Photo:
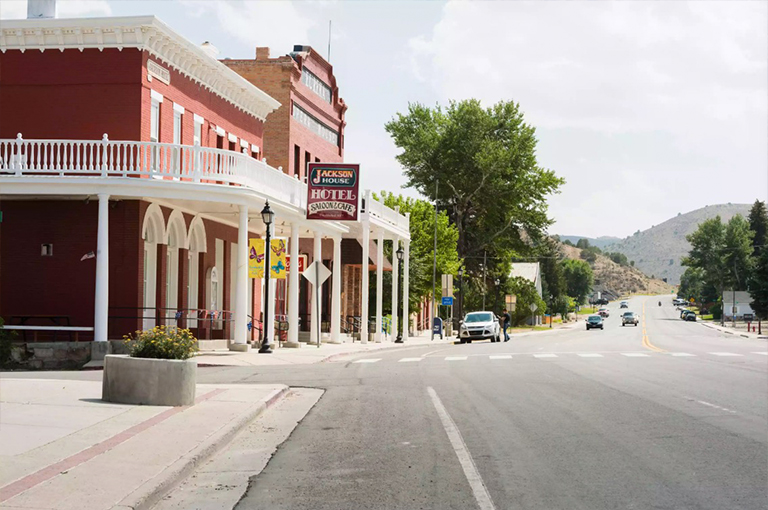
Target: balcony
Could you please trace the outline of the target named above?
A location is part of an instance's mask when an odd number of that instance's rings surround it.
[[[0,177],[68,177],[141,178],[229,186],[244,186],[300,210],[306,210],[307,188],[305,184],[260,161],[244,154],[226,150],[174,144],[128,141],[110,141],[106,134],[102,140],[24,140],[20,134],[16,139],[0,139]]]

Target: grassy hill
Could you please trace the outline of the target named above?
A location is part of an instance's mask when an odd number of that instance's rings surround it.
[[[607,246],[606,251],[619,252],[625,254],[629,260],[634,260],[636,267],[640,268],[645,274],[654,276],[658,278],[667,278],[670,284],[679,284],[680,278],[685,268],[680,265],[681,258],[687,254],[690,246],[685,237],[694,231],[702,221],[720,215],[724,223],[737,214],[748,215],[751,204],[720,204],[707,206],[684,214],[680,214],[669,220]]]
[[[664,294],[671,293],[674,288],[660,280],[650,278],[636,267],[624,266],[618,264],[604,255],[597,255],[595,261],[591,264],[594,275],[594,290],[614,296],[619,296],[633,294]],[[561,250],[565,257],[572,259],[582,259],[582,250],[568,245],[561,244]]]

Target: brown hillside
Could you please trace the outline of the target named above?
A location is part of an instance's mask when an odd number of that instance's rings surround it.
[[[591,264],[593,270],[595,283],[594,287],[595,291],[609,292],[618,296],[632,294],[668,294],[674,291],[675,287],[657,279],[652,279],[635,267],[622,266],[603,255],[597,255],[595,262]],[[561,245],[562,252],[567,258],[581,260],[581,249],[566,245]]]

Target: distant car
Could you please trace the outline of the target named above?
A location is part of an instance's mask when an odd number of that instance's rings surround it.
[[[636,316],[634,312],[625,312],[622,316],[622,326],[625,326],[627,324],[632,324],[635,326],[637,326],[639,322],[637,315]]]
[[[608,305],[609,303],[608,299],[604,298],[601,298],[594,301],[594,303],[598,305]]]
[[[607,308],[600,308],[597,313],[600,317],[605,318],[609,317],[609,312]]]
[[[620,304],[620,308],[628,308],[629,306],[628,302],[626,301],[621,301]]]
[[[500,327],[499,322],[494,314],[488,311],[481,312],[471,312],[466,315],[460,325],[460,343],[470,343],[474,340],[480,340],[489,339],[493,342],[497,342],[501,340],[500,335]]]
[[[599,315],[590,315],[586,321],[586,330],[594,329],[598,328],[602,330],[604,329],[604,325],[603,318]]]
[[[680,314],[680,318],[684,320],[685,320],[686,316],[687,315],[691,313],[695,313],[690,310],[686,309],[683,309]]]
[[[689,311],[683,318],[683,320],[688,321],[696,321],[697,319],[696,313],[692,311]]]

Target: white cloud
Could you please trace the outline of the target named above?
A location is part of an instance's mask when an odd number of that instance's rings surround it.
[[[112,12],[107,0],[61,0],[56,3],[56,9],[57,17],[64,18],[90,17],[97,16],[110,16]],[[27,15],[27,0],[0,0],[0,19],[25,19]]]
[[[309,42],[309,31],[316,24],[312,16],[306,14],[304,6],[313,4],[287,1],[219,0],[179,0],[182,4],[190,9],[190,14],[197,16],[214,15],[218,21],[220,28],[237,40],[254,48],[258,46],[268,46],[273,49],[273,56],[285,54],[292,49],[294,44],[303,44]]]
[[[765,193],[768,146],[768,2],[523,2],[476,2],[450,1],[444,7],[442,17],[429,33],[409,40],[413,77],[431,86],[440,101],[476,97],[488,104],[504,99],[518,101],[542,139],[538,158],[571,182],[553,201],[553,213],[566,230],[578,229],[585,219],[574,212],[579,208],[609,211],[618,196],[629,214],[620,218],[604,218],[588,226],[597,234],[618,233],[648,226],[641,212],[649,210],[648,204],[662,204],[650,214],[667,214],[664,205],[674,208],[696,207],[719,201],[750,201]],[[601,187],[598,195],[574,192],[584,178]],[[645,186],[632,186],[624,175],[629,171],[636,182],[653,182],[651,199]],[[589,145],[562,149],[569,137],[578,138]],[[725,172],[732,176],[734,184],[714,185]],[[743,182],[751,182],[756,187],[744,191]],[[557,143],[543,139],[555,134]],[[688,196],[680,197],[680,183]],[[578,159],[567,159],[566,152]]]

